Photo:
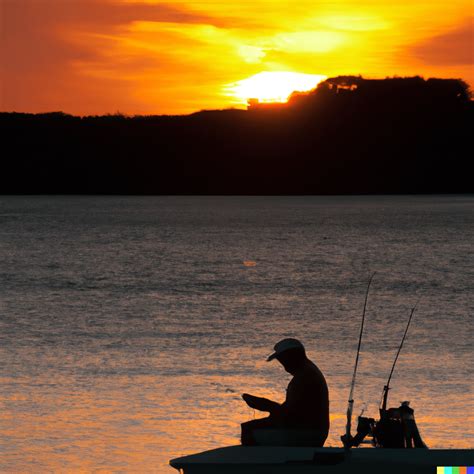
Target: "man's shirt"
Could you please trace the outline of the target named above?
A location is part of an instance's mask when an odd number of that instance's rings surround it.
[[[328,389],[326,381],[322,373],[316,365],[308,359],[295,375],[288,385],[286,400],[281,406],[281,415],[284,426],[288,428],[299,428],[319,430],[324,433],[328,433],[329,429],[329,404]]]

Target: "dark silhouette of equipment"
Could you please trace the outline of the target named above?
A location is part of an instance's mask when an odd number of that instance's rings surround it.
[[[381,448],[427,448],[420,435],[414,416],[414,411],[409,405],[409,401],[403,401],[399,408],[387,408],[388,392],[390,389],[390,383],[395,367],[397,361],[402,348],[412,319],[416,309],[416,305],[412,308],[402,340],[400,344],[386,384],[383,390],[381,406],[379,410],[380,418],[377,422],[374,418],[358,416],[357,434],[353,437],[348,433],[341,437],[346,447],[359,446],[364,440],[368,436],[372,437],[372,441],[375,446]]]
[[[357,434],[350,439],[350,446],[359,446],[367,436],[372,437],[372,441],[375,446],[381,448],[427,448],[422,439],[417,426],[414,415],[414,410],[409,407],[409,401],[403,401],[399,408],[380,409],[380,418],[377,422],[374,418],[369,418],[360,416],[358,419]]]
[[[351,423],[354,400],[353,399],[353,394],[355,386],[356,377],[361,345],[364,325],[366,312],[369,293],[371,284],[376,272],[374,272],[369,279],[366,291],[363,310],[357,350],[354,369],[351,384],[347,410],[346,433],[342,439],[347,450],[350,446],[349,442],[351,438]]]

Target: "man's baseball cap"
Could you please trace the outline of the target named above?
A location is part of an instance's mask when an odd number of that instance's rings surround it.
[[[299,340],[292,338],[287,338],[278,342],[274,347],[274,352],[268,356],[267,361],[271,361],[284,352],[291,349],[300,349],[304,350],[304,346]]]

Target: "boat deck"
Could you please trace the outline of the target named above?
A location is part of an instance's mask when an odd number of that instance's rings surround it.
[[[310,474],[341,474],[345,473],[384,474],[436,474],[436,466],[474,466],[474,450],[470,449],[455,450],[395,449],[354,448],[347,456],[343,448],[280,447],[262,446],[251,447],[243,446],[231,446],[182,457],[171,460],[170,465],[186,474],[210,474],[214,473],[235,474],[277,474],[281,473]]]

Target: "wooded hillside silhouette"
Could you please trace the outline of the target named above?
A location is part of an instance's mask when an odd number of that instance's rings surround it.
[[[4,139],[0,193],[145,194],[316,194],[387,193],[457,193],[473,191],[469,170],[473,105],[467,85],[461,80],[427,79],[419,77],[370,80],[357,76],[341,76],[326,80],[310,93],[294,93],[287,104],[269,107],[255,102],[246,110],[204,111],[185,116],[150,116],[126,117],[118,115],[95,117],[76,117],[62,113],[34,114],[1,113],[0,120]]]

